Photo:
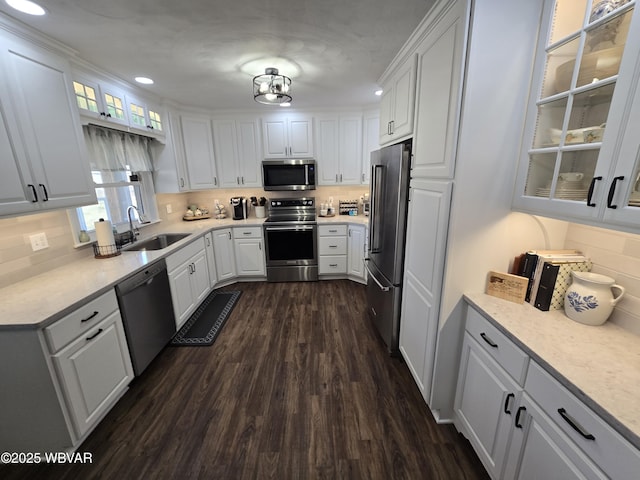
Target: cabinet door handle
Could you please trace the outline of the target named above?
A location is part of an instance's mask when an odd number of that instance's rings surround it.
[[[520,429],[524,427],[523,426],[520,422],[520,416],[523,411],[526,412],[526,407],[522,406],[518,408],[515,420],[515,427]]]
[[[619,176],[614,178],[612,182],[608,193],[607,206],[608,208],[615,209],[617,208],[617,205],[613,205],[612,203],[615,192],[616,185],[619,180],[624,180],[624,176]]]
[[[35,203],[38,201],[37,191],[34,185],[33,184],[29,184],[27,185],[31,188],[33,196],[32,202]]]
[[[505,401],[503,411],[504,409],[504,413],[511,415],[512,412],[511,411],[509,408],[509,402],[511,398],[515,398],[515,394],[513,393],[509,393],[507,396]]]
[[[365,175],[363,172],[361,175],[361,183],[364,183],[365,181]]]
[[[180,186],[183,187],[185,186],[184,178],[180,178]]]
[[[86,336],[86,341],[89,341],[93,339],[99,335],[99,334],[103,332],[103,330],[101,327],[94,335],[87,337]]]
[[[259,251],[260,250],[262,250],[261,243],[262,242],[258,242]]]
[[[44,195],[43,201],[48,201],[49,199],[48,197],[48,193],[45,185],[41,183],[39,185],[41,188],[43,192],[43,197]]]
[[[207,236],[206,240],[206,244],[208,248],[209,247],[211,246],[211,242],[209,238]]]
[[[214,177],[214,186],[217,186],[218,185],[217,178],[218,177]]]
[[[591,207],[595,207],[597,205],[594,203],[592,203],[592,198],[595,186],[595,182],[598,181],[602,180],[603,176],[592,177],[588,191],[587,202],[587,206]]]
[[[343,180],[343,176],[341,173],[340,175],[340,182],[341,184]]]
[[[492,347],[494,348],[498,348],[498,345],[489,337],[483,332],[479,334],[480,335],[484,341]]]
[[[574,419],[568,414],[564,408],[559,408],[557,411],[564,420],[576,431],[584,438],[590,440],[595,440],[595,437],[591,433],[585,432],[582,426]]]
[[[245,177],[241,176],[241,181],[243,186],[245,183],[244,178]]]
[[[91,315],[83,319],[81,319],[81,323],[87,322],[88,321],[94,318],[99,313],[98,311],[94,311]]]
[[[231,239],[231,232],[228,232],[228,235],[230,241]]]

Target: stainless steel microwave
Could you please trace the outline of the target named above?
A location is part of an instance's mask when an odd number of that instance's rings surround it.
[[[275,159],[262,161],[262,172],[263,186],[264,190],[269,191],[314,190],[316,187],[316,161],[312,159]]]

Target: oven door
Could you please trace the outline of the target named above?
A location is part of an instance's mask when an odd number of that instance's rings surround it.
[[[264,224],[264,233],[266,256],[267,280],[275,282],[296,281],[314,281],[318,279],[318,269],[316,235],[317,225],[288,224],[269,225]]]

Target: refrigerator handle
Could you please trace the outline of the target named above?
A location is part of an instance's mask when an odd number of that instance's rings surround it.
[[[370,237],[369,248],[371,252],[375,253],[380,251],[378,227],[381,219],[378,210],[381,197],[383,176],[384,166],[382,165],[373,165],[371,173],[371,191],[370,214],[369,218],[371,222],[370,227]]]
[[[383,286],[375,276],[369,267],[367,261],[365,261],[365,267],[367,270],[370,276],[378,286],[383,292],[387,292],[391,289],[388,287]]]

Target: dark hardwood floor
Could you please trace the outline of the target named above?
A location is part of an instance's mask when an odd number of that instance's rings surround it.
[[[436,425],[402,359],[389,357],[365,314],[365,288],[348,280],[307,283],[239,283],[224,290],[242,290],[242,295],[213,347],[167,347],[141,376],[133,381],[127,393],[77,451],[93,453],[92,465],[0,467],[0,479],[162,479],[166,478],[237,479],[485,479],[489,478],[468,443],[451,425]]]

